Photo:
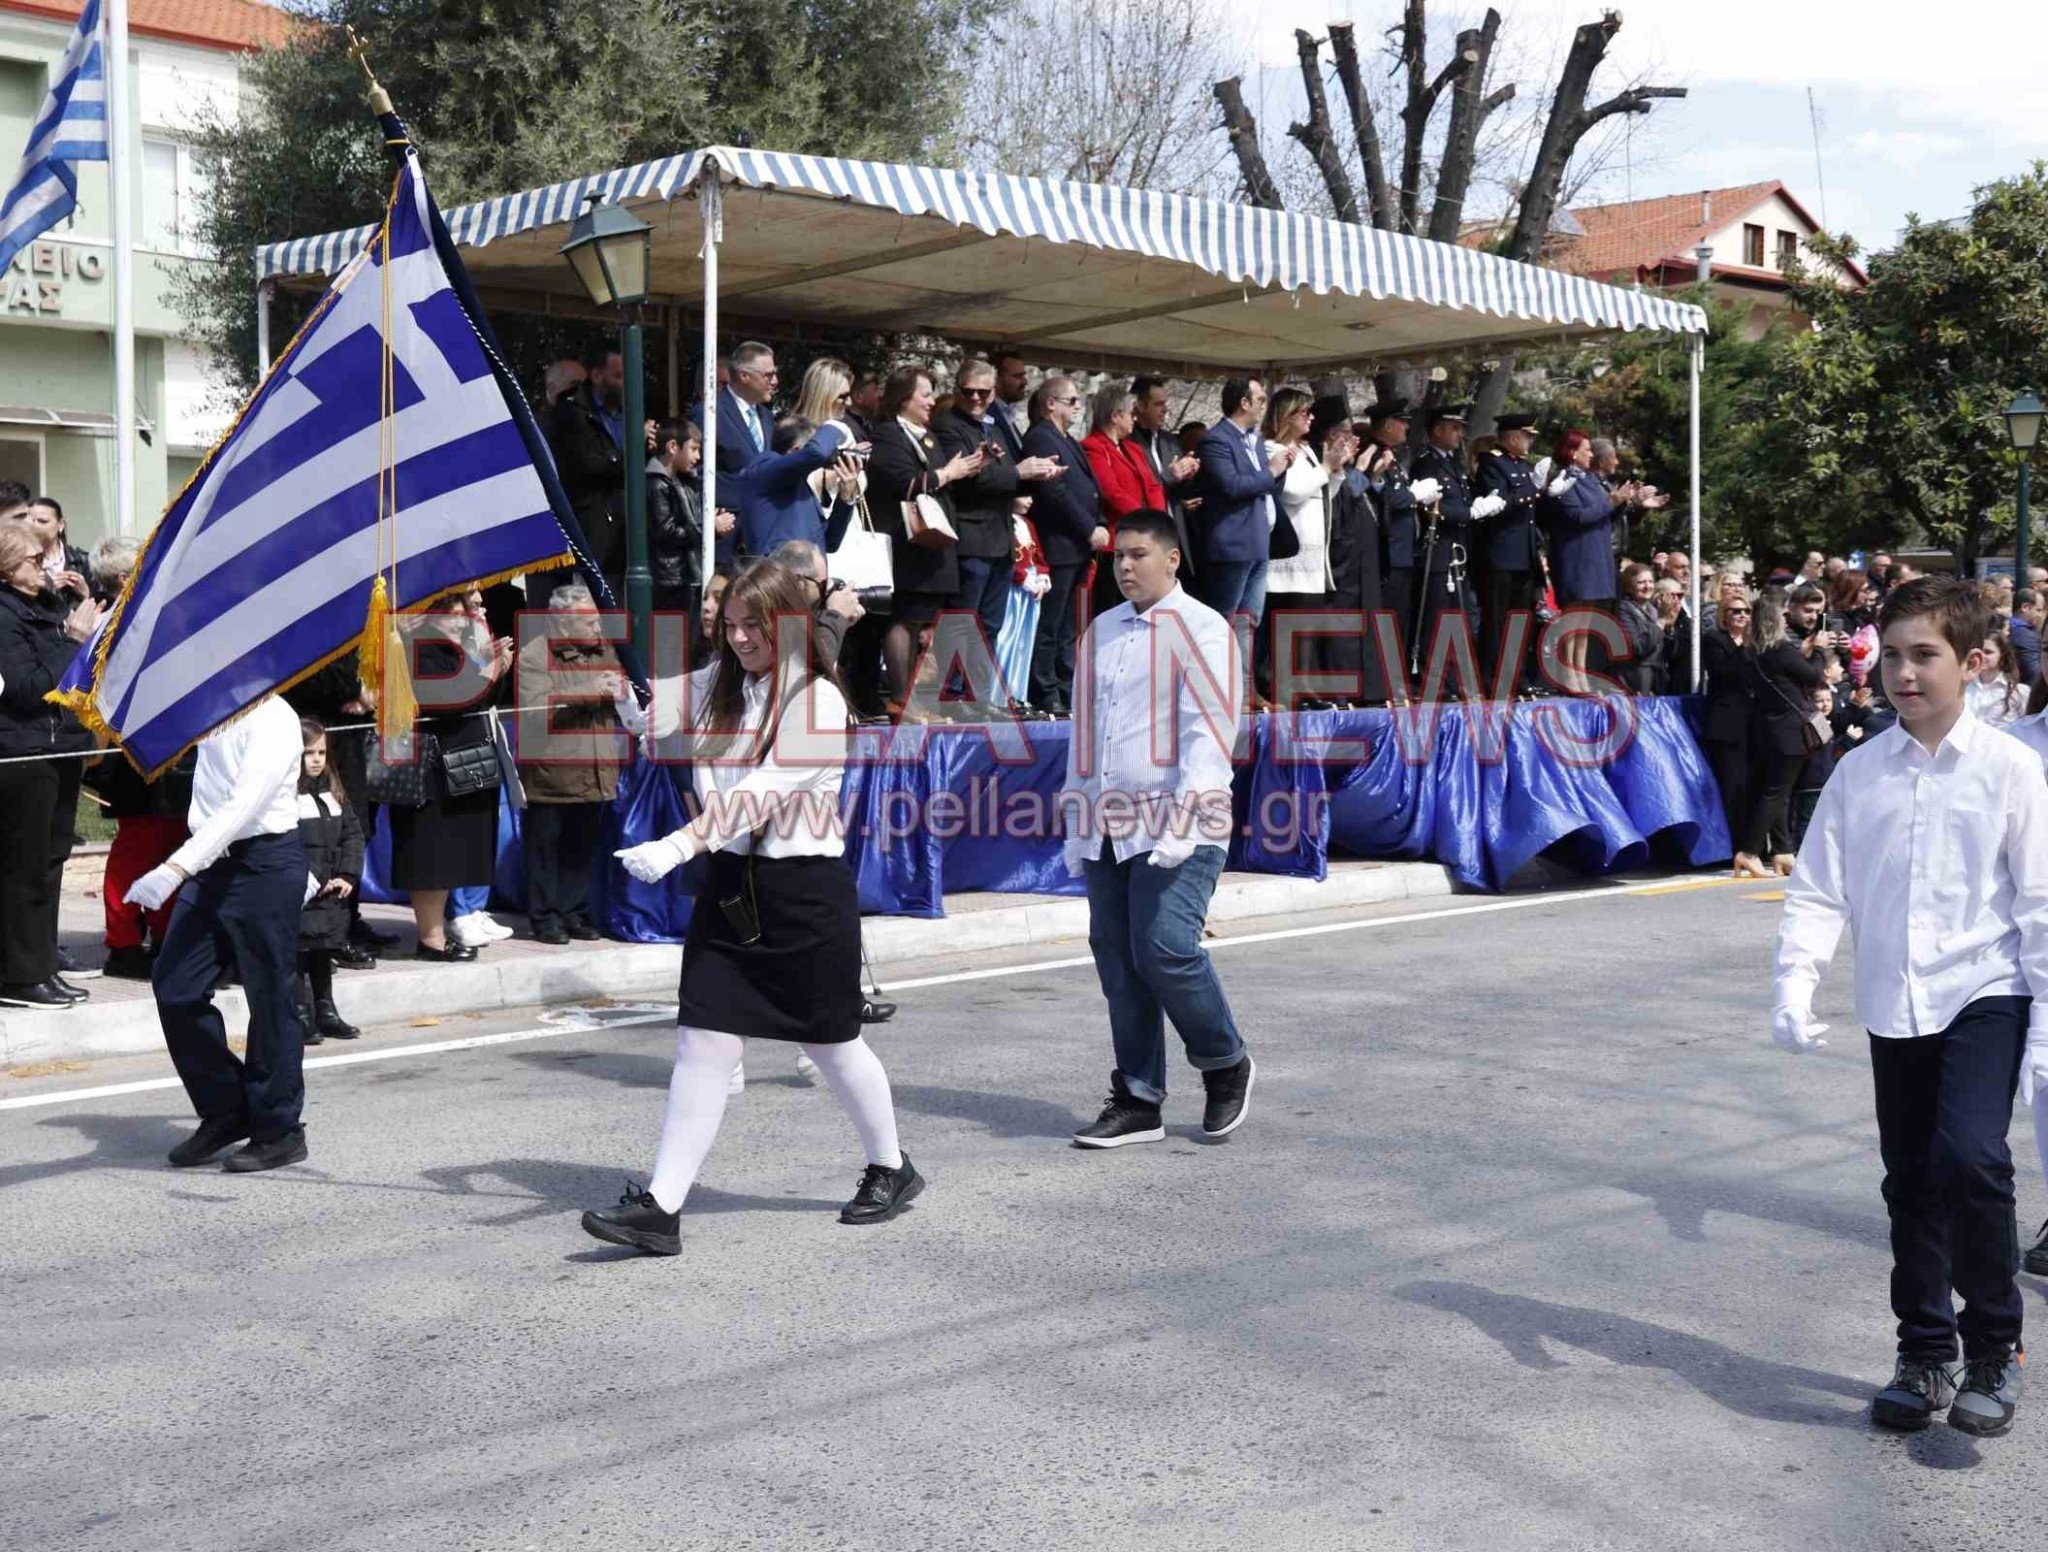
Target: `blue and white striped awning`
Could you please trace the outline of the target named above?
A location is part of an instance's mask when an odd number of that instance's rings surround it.
[[[576,295],[574,277],[552,252],[565,228],[592,195],[641,207],[656,224],[656,287],[665,297],[685,303],[697,297],[698,222],[668,223],[644,208],[688,193],[713,167],[727,186],[721,293],[761,297],[758,313],[990,339],[1055,341],[1125,356],[1153,354],[1189,363],[1283,361],[1295,365],[1472,350],[1618,330],[1706,331],[1701,308],[1468,249],[1306,215],[1134,189],[715,146],[452,209],[446,215],[456,243],[480,251],[465,258],[480,288]],[[261,246],[255,256],[260,281],[331,276],[371,238],[371,226]]]

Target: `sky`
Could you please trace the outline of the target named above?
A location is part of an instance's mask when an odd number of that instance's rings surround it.
[[[1573,28],[1614,3],[1626,20],[1593,84],[1595,101],[1634,81],[1688,87],[1690,95],[1636,120],[1626,168],[1615,166],[1584,204],[1781,179],[1827,228],[1854,236],[1867,253],[1890,246],[1910,213],[1938,220],[1968,213],[1972,188],[2048,158],[2048,9],[2038,0],[1948,0],[1913,7],[1891,0],[1494,0],[1503,15],[1502,52],[1512,44],[1530,52],[1530,69],[1514,72],[1526,93],[1568,45]],[[1398,21],[1399,0],[1257,0],[1247,44],[1260,62],[1274,133],[1284,130],[1299,84],[1293,28],[1320,33],[1331,19],[1357,21],[1363,46],[1374,29]],[[1457,25],[1475,25],[1484,5],[1433,3],[1431,65],[1441,63]],[[1809,87],[1820,115],[1820,167],[1817,175]]]

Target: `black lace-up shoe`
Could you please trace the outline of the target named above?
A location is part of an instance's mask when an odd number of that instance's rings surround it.
[[[2048,1221],[2044,1221],[2034,1243],[2024,1252],[2023,1267],[2029,1274],[2048,1277]]]
[[[250,1134],[246,1117],[232,1116],[203,1120],[190,1138],[168,1151],[168,1162],[175,1167],[186,1168],[206,1163],[227,1148],[248,1138]]]
[[[1255,1078],[1255,1063],[1248,1053],[1233,1067],[1203,1074],[1206,1099],[1202,1128],[1204,1136],[1212,1138],[1227,1136],[1241,1125],[1248,1111],[1248,1102]]]
[[[304,1127],[296,1127],[281,1136],[266,1142],[250,1141],[222,1162],[225,1172],[250,1173],[271,1170],[304,1161],[309,1155]]]
[[[866,1167],[853,1197],[842,1210],[839,1221],[844,1224],[863,1224],[883,1222],[895,1216],[924,1189],[925,1183],[905,1154],[896,1170],[874,1163]]]
[[[2024,1359],[2023,1351],[2004,1349],[1966,1360],[1963,1379],[1947,1418],[1953,1428],[1980,1437],[1997,1437],[2007,1432],[2013,1424],[2020,1394]]]
[[[634,1248],[651,1255],[675,1256],[680,1254],[680,1213],[665,1212],[650,1192],[641,1189],[628,1179],[627,1188],[614,1208],[582,1213],[581,1224],[586,1233],[602,1241]]]
[[[1878,1426],[1900,1431],[1918,1431],[1927,1427],[1937,1412],[1950,1404],[1957,1394],[1957,1377],[1951,1365],[1934,1360],[1903,1355],[1899,1356],[1892,1381],[1872,1400],[1872,1421]]]
[[[1165,1135],[1160,1106],[1143,1101],[1131,1095],[1120,1073],[1113,1073],[1111,1093],[1096,1121],[1074,1133],[1074,1143],[1081,1147],[1103,1149],[1163,1140]]]

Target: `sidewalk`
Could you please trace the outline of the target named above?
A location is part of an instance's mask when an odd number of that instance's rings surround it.
[[[475,962],[455,966],[412,961],[412,917],[403,907],[370,905],[364,915],[404,939],[374,971],[336,972],[336,1001],[346,1019],[366,1025],[602,997],[665,1000],[675,995],[680,946],[611,942],[548,947],[524,937],[524,919],[506,912],[502,919],[523,935],[481,950]],[[1079,947],[1088,926],[1083,899],[1032,895],[950,894],[947,918],[866,917],[863,933],[870,959],[885,988],[890,966],[955,954],[1063,943]],[[95,976],[81,983],[92,993],[90,1002],[65,1012],[0,1010],[0,1069],[40,1063],[149,1053],[161,1049],[161,1033],[148,983]],[[1208,918],[1212,926],[1241,920],[1451,895],[1448,871],[1435,864],[1346,861],[1333,864],[1325,881],[1228,872],[1219,884]],[[97,966],[104,957],[99,890],[104,858],[86,855],[66,868],[60,939],[84,964]],[[243,1032],[247,1009],[238,987],[216,997],[232,1035]]]

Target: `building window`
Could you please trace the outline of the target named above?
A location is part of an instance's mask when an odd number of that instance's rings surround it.
[[[1777,264],[1782,270],[1796,262],[1798,255],[1796,233],[1780,230],[1776,233],[1777,253]]]
[[[39,434],[0,430],[0,480],[16,480],[39,492],[45,489],[43,465],[43,441]]]
[[[196,228],[197,213],[196,202],[200,181],[197,161],[190,147],[173,139],[146,136],[143,141],[141,246],[160,252],[195,255],[200,252]]]
[[[1764,264],[1765,242],[1764,228],[1760,225],[1746,223],[1743,228],[1744,256],[1744,263],[1750,267],[1762,268]]]

